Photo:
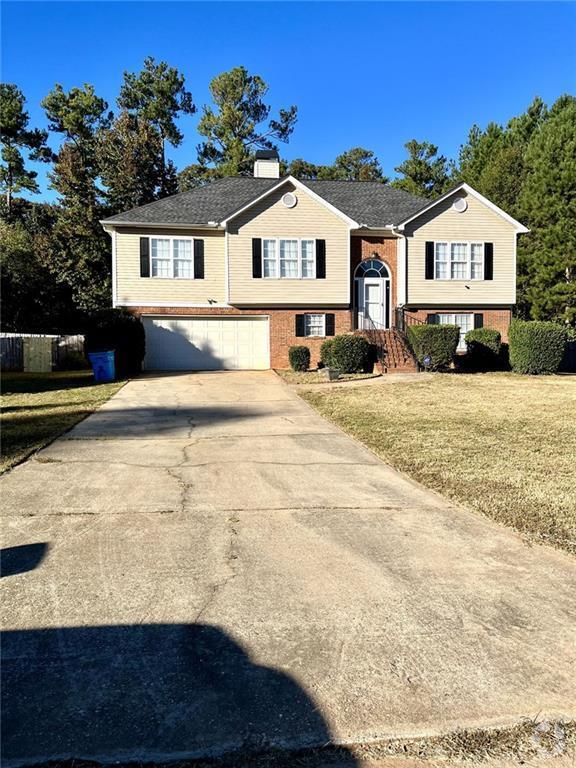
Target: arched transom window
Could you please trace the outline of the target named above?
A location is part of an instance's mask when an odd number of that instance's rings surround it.
[[[358,266],[355,273],[355,277],[360,278],[389,278],[389,273],[387,267],[382,261],[374,259],[370,259],[361,262]]]

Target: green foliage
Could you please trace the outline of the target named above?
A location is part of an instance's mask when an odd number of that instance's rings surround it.
[[[576,197],[574,193],[576,174],[576,98],[564,95],[553,105],[546,120],[534,134],[525,154],[526,177],[519,200],[522,217],[532,233],[522,239],[519,251],[519,262],[521,299],[533,319],[558,320],[574,324],[576,320]]]
[[[197,130],[206,139],[198,146],[198,162],[185,169],[180,176],[180,189],[188,189],[212,179],[230,175],[245,175],[251,173],[254,154],[256,149],[276,149],[275,141],[288,142],[297,119],[297,106],[279,110],[278,119],[269,119],[271,108],[263,101],[269,89],[264,80],[257,75],[252,75],[241,65],[217,76],[209,84],[214,107],[205,105]]]
[[[322,342],[320,350],[320,361],[323,367],[332,367],[332,353],[334,338],[330,338]]]
[[[47,135],[46,131],[28,129],[29,115],[24,109],[25,99],[23,93],[13,84],[0,83],[0,90],[1,161],[0,168],[0,190],[6,197],[7,216],[11,216],[12,196],[22,191],[38,193],[37,172],[26,169],[22,151],[26,150],[30,160],[50,161],[51,153],[46,145]]]
[[[148,122],[142,118],[124,111],[116,118],[111,126],[100,131],[97,138],[96,157],[101,179],[105,188],[105,196],[108,207],[113,211],[123,211],[149,203],[159,198],[166,183],[163,174],[165,170],[162,165],[162,142],[159,132]]]
[[[465,336],[469,361],[474,368],[483,369],[491,369],[499,366],[499,358],[501,347],[501,335],[497,330],[482,327],[468,331]]]
[[[396,172],[402,174],[402,178],[393,180],[392,186],[414,195],[432,199],[444,193],[450,185],[449,168],[448,161],[443,155],[437,156],[438,147],[428,142],[419,142],[414,139],[404,144],[409,154],[408,159],[395,168]]]
[[[115,350],[116,373],[120,377],[134,375],[140,371],[145,352],[145,334],[143,325],[140,319],[125,309],[104,309],[95,313],[88,319],[85,330],[85,353],[98,351]]]
[[[525,374],[552,374],[558,371],[565,349],[567,338],[566,329],[556,323],[547,321],[530,321],[514,320],[510,326],[509,335],[509,348],[510,362],[514,371]]]
[[[430,362],[426,367],[432,370],[446,370],[454,360],[459,339],[459,327],[454,325],[442,325],[428,324],[408,326],[407,331],[409,343],[420,365],[424,366],[424,359],[430,356]]]
[[[117,102],[119,107],[138,120],[141,131],[151,137],[152,146],[147,148],[148,157],[144,163],[150,173],[150,153],[154,147],[159,176],[159,197],[164,197],[178,192],[177,172],[173,163],[165,158],[165,140],[173,146],[179,146],[184,138],[175,121],[182,114],[193,114],[196,110],[191,94],[185,87],[185,78],[180,72],[163,61],[156,63],[154,57],[147,57],[144,62],[144,66],[140,73],[124,73],[124,79]],[[137,188],[133,188],[132,194],[137,193]],[[145,136],[140,136],[141,140],[145,142]],[[155,132],[156,138],[150,136]]]
[[[382,183],[388,183],[389,179],[384,176],[379,162],[373,151],[360,147],[355,147],[343,153],[337,157],[332,165],[316,165],[300,158],[293,160],[286,169],[289,174],[301,179],[340,180],[353,181],[378,181]]]
[[[345,373],[351,373],[361,371],[364,369],[370,354],[370,346],[367,340],[363,336],[349,335],[337,335],[332,340],[332,344],[329,348],[328,357],[328,367],[338,369]]]
[[[296,345],[289,348],[289,359],[290,365],[293,371],[304,372],[309,370],[311,357],[309,347],[302,345]]]

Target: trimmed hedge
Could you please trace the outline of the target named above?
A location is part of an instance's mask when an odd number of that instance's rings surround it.
[[[513,320],[509,332],[509,350],[510,362],[514,371],[519,373],[536,375],[541,374],[552,374],[558,371],[564,352],[567,340],[567,333],[565,328],[553,322],[547,321],[531,321]]]
[[[367,363],[370,351],[370,346],[367,340],[363,336],[347,335],[340,335],[334,337],[328,353],[329,361],[328,366],[340,370],[344,373],[351,373],[363,370]]]
[[[325,340],[321,345],[320,352],[320,361],[323,367],[331,367],[332,351],[334,338],[330,338]]]
[[[428,324],[408,326],[407,333],[410,345],[420,365],[424,366],[424,357],[430,356],[430,363],[426,367],[432,370],[442,370],[448,368],[454,359],[459,339],[459,327],[455,325],[444,325]]]
[[[140,373],[145,352],[145,334],[143,325],[140,319],[126,310],[117,308],[101,310],[89,317],[85,330],[85,338],[84,345],[86,353],[100,351],[115,350],[115,361],[116,373],[118,377],[130,376]]]
[[[290,365],[293,371],[304,372],[309,370],[310,364],[310,349],[306,346],[298,345],[289,347],[289,359]]]
[[[489,368],[500,367],[501,334],[497,331],[493,329],[483,327],[468,331],[465,336],[468,356],[468,363],[474,368]]]

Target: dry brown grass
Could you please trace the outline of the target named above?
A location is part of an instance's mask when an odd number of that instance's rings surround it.
[[[323,415],[365,444],[384,460],[433,489],[519,531],[531,539],[545,542],[576,553],[576,379],[572,377],[525,377],[504,373],[470,375],[438,374],[424,381],[399,382],[393,386],[379,384],[358,388],[299,390],[300,394]]]
[[[375,373],[353,373],[341,374],[340,378],[334,382],[329,382],[325,373],[321,370],[312,370],[305,372],[297,372],[290,370],[277,370],[276,373],[285,381],[289,384],[294,385],[323,384],[336,383],[344,381],[350,381],[375,378],[381,374]]]
[[[21,373],[2,373],[2,397],[1,409],[2,453],[0,461],[0,472],[5,471],[48,443],[83,419],[113,395],[124,383],[116,382],[108,384],[94,384],[92,373],[84,371],[39,374]]]

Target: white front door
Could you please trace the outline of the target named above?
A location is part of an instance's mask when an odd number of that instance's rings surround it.
[[[358,278],[359,326],[364,329],[368,330],[375,327],[380,329],[388,327],[386,304],[386,285],[388,281],[382,278]]]

